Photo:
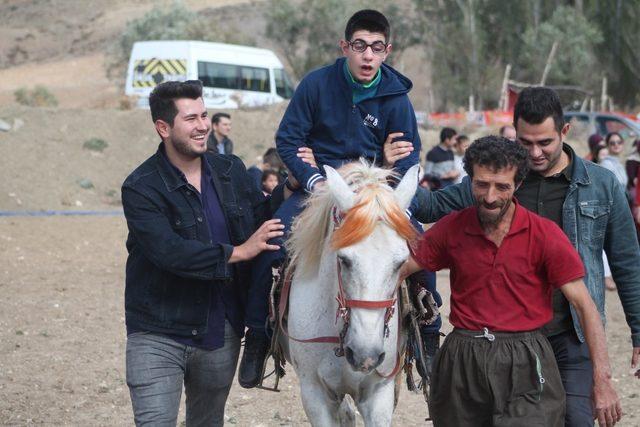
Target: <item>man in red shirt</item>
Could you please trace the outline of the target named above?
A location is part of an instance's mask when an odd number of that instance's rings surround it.
[[[412,257],[404,267],[403,276],[424,268],[434,271],[447,268],[451,270],[451,322],[455,328],[445,341],[434,362],[431,388],[430,413],[435,426],[528,425],[564,426],[565,395],[554,354],[548,341],[539,329],[552,319],[552,289],[559,288],[579,314],[593,362],[595,383],[594,388],[601,424],[614,425],[622,416],[619,400],[610,382],[610,369],[603,326],[594,303],[582,281],[584,270],[581,259],[563,232],[556,224],[521,207],[512,196],[528,172],[526,149],[501,137],[490,136],[474,141],[465,154],[464,167],[471,179],[475,206],[447,215],[425,233]]]

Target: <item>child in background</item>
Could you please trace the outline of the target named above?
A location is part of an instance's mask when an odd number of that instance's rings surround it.
[[[278,172],[272,169],[267,169],[262,172],[261,183],[261,188],[265,196],[271,195],[274,189],[279,183],[279,176]]]

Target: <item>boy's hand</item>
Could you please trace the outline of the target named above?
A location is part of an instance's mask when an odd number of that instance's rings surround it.
[[[301,159],[304,162],[317,169],[318,169],[316,161],[311,148],[307,147],[299,147],[298,150],[297,157]]]
[[[414,149],[413,145],[410,141],[398,140],[405,134],[401,132],[395,132],[388,135],[383,146],[383,166],[387,168],[393,168],[396,162],[410,155]]]

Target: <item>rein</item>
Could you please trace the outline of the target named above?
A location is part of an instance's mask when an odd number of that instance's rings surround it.
[[[349,326],[350,316],[350,309],[357,308],[373,310],[385,308],[384,327],[384,336],[389,337],[389,328],[388,324],[394,314],[398,291],[401,282],[399,281],[394,288],[393,298],[384,300],[370,301],[372,300],[359,300],[346,298],[344,289],[340,262],[336,259],[338,282],[338,294],[335,299],[338,303],[338,308],[336,314],[336,324],[339,317],[343,319],[343,326],[339,336],[323,336],[306,339],[299,339],[289,335],[288,330],[284,325],[283,319],[288,306],[288,302],[292,280],[293,272],[291,268],[286,272],[279,304],[279,309],[278,320],[280,328],[287,337],[294,341],[302,343],[328,343],[339,344],[334,350],[336,357],[344,357],[344,340]],[[396,364],[393,370],[388,374],[382,374],[376,368],[376,373],[386,379],[393,377],[399,372],[402,367],[401,361],[401,319],[398,319],[397,347],[396,356]],[[334,206],[332,214],[334,225],[334,230],[340,226],[340,221],[342,217]]]

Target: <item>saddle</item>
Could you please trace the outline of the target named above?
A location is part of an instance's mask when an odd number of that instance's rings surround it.
[[[438,307],[430,292],[418,281],[411,278],[402,283],[399,289],[399,307],[402,328],[407,332],[407,342],[403,352],[404,356],[402,367],[404,371],[408,390],[414,392],[421,390],[427,400],[428,396],[428,389],[429,381],[423,342],[420,331],[421,326],[433,323],[439,315]],[[282,294],[289,291],[294,271],[289,266],[289,262],[287,258],[281,266],[272,268],[273,278],[269,301],[269,324],[273,333],[271,337],[271,343],[263,366],[261,380],[257,387],[266,390],[278,392],[279,381],[285,374],[286,357],[288,349],[282,347],[283,338],[287,336],[286,329],[288,314],[288,294]],[[274,386],[265,386],[264,381],[275,374]],[[270,373],[266,374],[269,359],[273,360],[274,368]],[[417,383],[414,379],[414,365],[421,378]]]

